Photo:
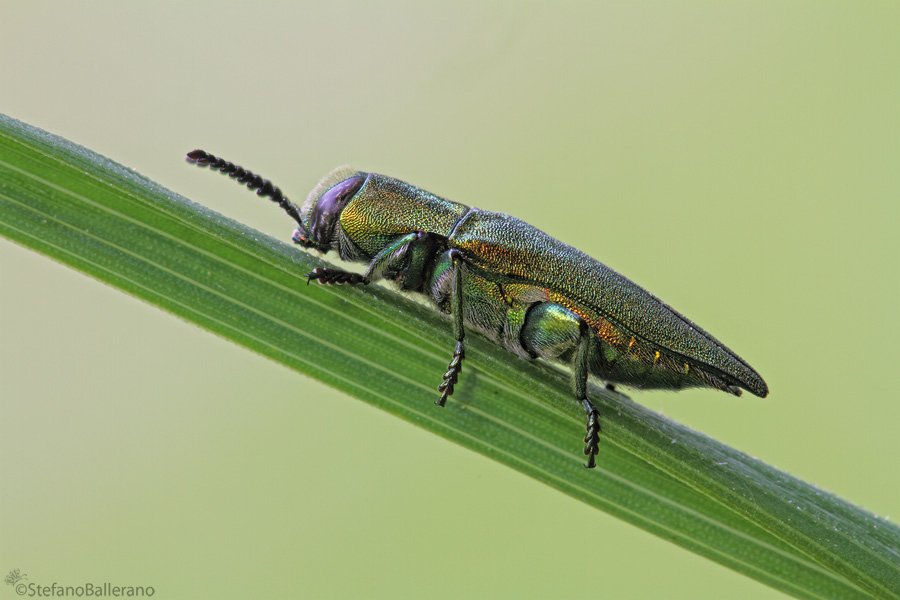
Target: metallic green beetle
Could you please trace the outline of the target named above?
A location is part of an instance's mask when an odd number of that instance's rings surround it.
[[[456,385],[465,354],[465,332],[472,329],[521,357],[561,361],[572,366],[574,398],[582,404],[587,417],[584,454],[588,457],[587,468],[594,468],[600,430],[599,415],[586,393],[589,373],[605,381],[640,388],[677,389],[708,386],[740,396],[741,387],[762,398],[769,392],[766,383],[752,367],[713,337],[642,288],[596,260],[516,218],[455,203],[393,178],[342,167],[327,175],[310,194],[301,209],[285,198],[279,189],[257,175],[200,149],[187,154],[188,161],[226,173],[262,196],[270,197],[298,223],[292,240],[303,247],[326,252],[335,249],[342,260],[368,263],[364,275],[333,269],[316,269],[306,277],[323,283],[366,284],[382,279],[394,280],[402,290],[426,294],[440,311],[450,314],[457,343],[443,380],[437,405],[443,406]]]

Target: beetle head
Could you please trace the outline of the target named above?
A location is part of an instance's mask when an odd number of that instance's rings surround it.
[[[301,221],[292,238],[294,242],[305,248],[311,248],[324,252],[334,248],[337,241],[334,234],[342,211],[361,188],[367,179],[367,175],[344,165],[336,169],[320,181],[316,187],[309,195],[301,210]]]

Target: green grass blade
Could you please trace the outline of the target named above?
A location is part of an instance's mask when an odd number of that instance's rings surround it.
[[[0,234],[380,408],[522,472],[587,503],[798,598],[900,598],[900,528],[849,503],[675,423],[620,396],[592,386],[591,393],[602,413],[603,439],[595,471],[583,469],[579,435],[583,428],[583,412],[570,398],[566,374],[544,364],[523,361],[478,338],[470,341],[466,371],[446,409],[434,407],[436,377],[445,370],[453,344],[448,322],[422,306],[383,288],[307,286],[303,275],[323,262],[189,201],[127,169],[65,140],[3,116],[0,120]]]

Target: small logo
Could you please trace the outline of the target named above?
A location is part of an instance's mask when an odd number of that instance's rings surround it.
[[[5,581],[7,585],[14,585],[18,583],[23,580],[27,579],[27,575],[20,572],[20,569],[17,568],[10,571],[8,575],[6,576]]]

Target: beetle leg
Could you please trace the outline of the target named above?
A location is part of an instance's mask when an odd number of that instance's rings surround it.
[[[389,268],[405,258],[411,244],[422,235],[417,232],[399,237],[381,251],[374,257],[365,273],[361,274],[330,268],[317,268],[307,275],[307,283],[313,280],[317,280],[321,283],[332,284],[362,284],[366,285],[383,277],[385,270]]]
[[[598,450],[600,428],[599,413],[587,397],[587,382],[590,370],[590,360],[593,341],[591,328],[580,315],[565,307],[554,303],[536,303],[529,308],[526,314],[525,321],[519,335],[522,348],[532,356],[546,359],[571,361],[573,390],[574,398],[582,404],[587,417],[584,454],[588,457],[587,468],[593,468]]]
[[[591,331],[585,322],[579,318],[579,340],[574,359],[574,390],[576,398],[582,403],[587,416],[586,431],[584,441],[586,445],[583,452],[588,458],[588,462],[584,466],[588,468],[595,468],[595,457],[598,452],[599,435],[600,431],[599,418],[599,413],[587,397],[587,382],[589,370],[589,351],[591,343]]]
[[[385,272],[390,272],[392,268],[406,260],[411,245],[425,235],[420,232],[414,232],[400,237],[394,240],[389,244],[374,257],[370,263],[365,273],[365,277],[368,282],[376,281],[384,277]]]
[[[443,407],[448,397],[453,394],[454,388],[462,368],[462,362],[465,356],[463,316],[462,305],[462,278],[461,273],[462,265],[461,252],[452,248],[449,252],[452,268],[451,311],[454,333],[457,343],[447,371],[443,376],[443,380],[438,389],[441,393],[440,400],[434,401],[436,405]]]

